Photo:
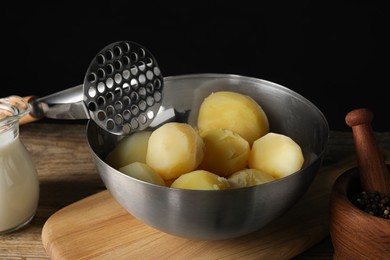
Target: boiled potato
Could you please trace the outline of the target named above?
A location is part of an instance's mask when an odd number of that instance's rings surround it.
[[[246,168],[246,169],[241,170],[234,173],[228,177],[228,181],[230,184],[231,188],[237,188],[248,187],[266,183],[275,180],[275,178],[269,174],[266,173],[255,169]]]
[[[204,156],[204,143],[198,132],[190,125],[186,123],[171,122],[163,125],[153,131],[149,139],[147,152],[146,155],[146,163],[165,180],[175,179],[182,174],[195,170],[198,167]]]
[[[304,159],[303,153],[299,145],[292,139],[286,135],[270,132],[257,140],[253,143],[248,162],[249,168],[254,168],[269,174],[278,179],[293,173],[301,169]]]
[[[249,145],[251,146],[253,142],[265,134],[269,132],[269,124],[267,116],[260,105],[249,96],[234,92],[226,91],[219,91],[211,94],[204,99],[200,106],[197,122],[197,126],[200,132],[201,133],[208,130],[221,128],[230,130],[238,134],[248,141]]]
[[[201,136],[205,144],[205,151],[203,160],[198,168],[209,171],[224,177],[230,175],[239,170],[243,169],[247,166],[250,150],[249,142],[247,141],[239,135],[229,130],[223,129],[213,129],[202,132]]]
[[[141,132],[136,132],[130,135],[126,136],[118,142],[117,146],[109,153],[105,159],[105,162],[114,168],[117,169],[124,166],[134,162],[146,162],[146,154],[148,142],[150,136],[152,132],[150,131],[139,131]]]
[[[150,167],[147,164],[139,162],[134,162],[132,163],[127,165],[123,167],[119,168],[119,171],[127,175],[140,180],[154,184],[158,185],[165,186],[165,183],[161,176],[158,174]]]
[[[222,190],[227,189],[230,187],[229,183],[226,178],[217,175],[208,171],[202,170],[196,170],[191,172],[183,174],[174,181],[171,185],[172,188],[190,189],[195,190]]]

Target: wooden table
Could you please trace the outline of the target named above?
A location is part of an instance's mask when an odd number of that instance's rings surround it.
[[[20,135],[21,139],[31,153],[38,172],[40,183],[40,199],[38,209],[35,217],[27,226],[16,232],[0,236],[0,259],[49,259],[42,242],[41,234],[44,223],[54,213],[60,209],[93,194],[105,190],[105,187],[97,173],[86,140],[86,122],[69,123],[45,121],[20,126]],[[332,131],[328,149],[323,165],[334,163],[345,157],[345,155],[354,153],[353,139],[350,132],[336,132]],[[294,259],[332,259],[333,249],[329,235],[323,241]],[[378,143],[385,149],[390,149],[390,133],[376,133]]]

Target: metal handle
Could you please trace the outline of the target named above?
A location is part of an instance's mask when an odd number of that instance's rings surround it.
[[[37,97],[32,95],[30,96],[21,97],[31,106],[31,110],[29,114],[27,114],[19,119],[19,124],[22,125],[29,123],[31,123],[39,120],[44,117],[44,113],[42,105],[37,101]]]

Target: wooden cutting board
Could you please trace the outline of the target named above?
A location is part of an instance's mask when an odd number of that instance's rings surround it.
[[[170,235],[157,230],[144,224],[125,211],[114,199],[107,190],[98,193],[74,203],[60,210],[51,216],[44,225],[42,232],[42,242],[49,256],[53,259],[173,259],[237,259],[241,258],[250,259],[289,259],[305,251],[325,238],[329,233],[328,225],[329,199],[332,185],[338,176],[345,171],[357,165],[353,156],[337,164],[321,168],[315,180],[305,195],[291,210],[262,229],[251,234],[233,239],[217,241],[203,241],[191,240]]]

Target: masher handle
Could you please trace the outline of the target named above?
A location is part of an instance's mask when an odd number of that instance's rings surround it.
[[[387,166],[384,160],[384,156],[377,143],[372,128],[371,123],[373,119],[373,114],[371,110],[363,108],[353,110],[346,115],[345,121],[352,129],[359,172],[362,189],[366,191],[378,191],[390,197],[390,174]]]
[[[43,114],[38,116],[33,113],[36,106],[32,105],[32,111],[28,114],[19,119],[19,124],[22,125],[34,122],[40,120],[42,117],[43,119]],[[37,96],[24,96],[23,99],[28,103],[31,105],[34,101],[36,97]]]

